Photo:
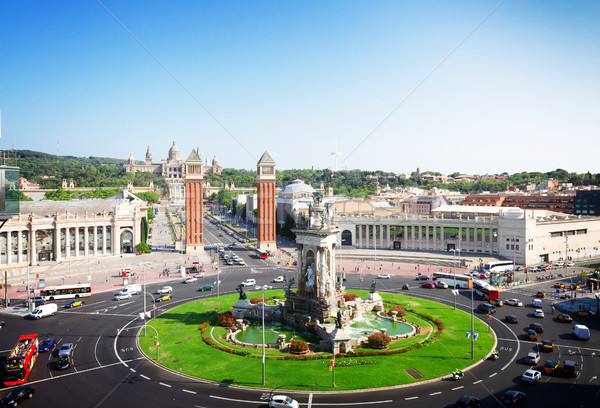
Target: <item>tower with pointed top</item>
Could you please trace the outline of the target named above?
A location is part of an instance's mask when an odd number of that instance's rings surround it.
[[[203,163],[200,155],[199,150],[193,150],[185,162],[185,197],[186,225],[186,243],[185,250],[186,254],[194,254],[196,255],[204,253],[203,236],[203,179],[204,174],[203,169]]]
[[[147,165],[151,165],[152,163],[152,155],[150,151],[149,145],[148,144],[145,160],[145,164]]]
[[[276,181],[275,170],[275,162],[266,151],[257,163],[257,248],[264,251],[272,251],[276,249],[276,211],[275,192]]]

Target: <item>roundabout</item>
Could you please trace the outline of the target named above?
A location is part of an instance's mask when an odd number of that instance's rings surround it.
[[[386,309],[396,305],[407,309],[406,321],[420,328],[421,334],[393,341],[386,350],[378,350],[366,347],[354,349],[350,353],[336,353],[335,388],[332,388],[332,373],[329,368],[333,353],[315,351],[305,355],[293,355],[286,350],[271,348],[266,350],[266,388],[309,391],[340,391],[402,386],[447,376],[456,368],[463,369],[485,358],[492,350],[496,342],[495,336],[479,318],[475,319],[475,331],[479,334],[475,343],[473,360],[471,356],[471,341],[466,335],[471,326],[471,316],[463,311],[435,302],[397,294],[381,293]],[[158,362],[154,333],[150,330],[145,338],[142,334],[138,339],[140,348],[148,358],[173,372],[217,383],[245,387],[263,387],[261,380],[262,361],[260,344],[257,348],[245,347],[226,341],[226,329],[217,324],[217,316],[229,310],[236,299],[236,294],[193,301],[176,307],[160,315],[151,325],[157,330],[159,341],[159,357]],[[265,296],[281,296],[282,290],[265,292]],[[349,291],[363,297],[367,295],[367,291]]]

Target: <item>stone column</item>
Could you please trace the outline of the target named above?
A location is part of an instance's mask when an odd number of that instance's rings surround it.
[[[87,226],[85,226],[84,229],[84,235],[83,233],[84,241],[84,256],[87,257],[88,257],[89,251],[88,247],[89,231]]]
[[[76,224],[74,229],[75,233],[75,237],[74,241],[75,251],[75,258],[79,257],[79,228]]]
[[[416,229],[414,224],[412,225],[411,226],[411,249],[415,250],[415,231]]]
[[[462,247],[463,231],[463,227],[461,226],[459,226],[458,241],[458,249],[462,251]]]
[[[112,233],[112,235],[111,246],[113,250],[113,254],[116,255],[120,255],[121,253],[121,249],[120,234],[121,234],[120,230],[120,226],[118,226],[114,221],[111,229]]]
[[[93,246],[93,256],[97,256],[98,254],[98,248],[97,243],[98,237],[97,230],[97,226],[94,226],[93,235],[93,241],[94,239]]]
[[[435,223],[433,226],[433,243],[432,241],[433,250],[437,250],[437,245],[436,247],[437,241],[437,226]]]
[[[404,250],[408,249],[408,231],[407,226],[405,223],[403,226],[403,245],[402,249]]]
[[[391,225],[387,225],[387,248],[391,248],[392,244],[391,245],[390,235],[390,231]]]
[[[30,266],[32,266],[35,261],[37,263],[36,235],[36,231],[33,227],[33,225],[29,225],[29,249],[28,253],[32,255],[29,256],[28,262],[30,262]]]
[[[17,233],[17,252],[18,250],[17,257],[17,263],[19,264],[23,263],[22,255],[23,243],[22,236],[22,232],[20,229]]]
[[[430,234],[430,226],[426,225],[425,228],[426,241],[425,244],[425,249],[428,250],[430,249],[429,232]]]
[[[106,227],[104,224],[102,227],[102,255],[106,255],[107,246],[106,233]]]
[[[54,258],[55,261],[60,261],[62,258],[61,254],[60,237],[61,228],[59,227],[57,222],[55,226],[54,231],[54,240],[53,244]]]
[[[440,226],[440,249],[441,251],[445,251],[444,242],[445,244],[444,235],[444,227],[442,226]]]
[[[384,244],[384,235],[383,233],[385,225],[381,224],[379,225],[380,231],[380,247],[382,248],[386,248],[386,246]]]

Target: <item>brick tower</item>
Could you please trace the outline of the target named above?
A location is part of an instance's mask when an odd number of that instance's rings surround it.
[[[276,218],[275,187],[276,183],[275,168],[275,163],[266,150],[257,164],[257,233],[258,249],[268,251],[274,251],[276,248]]]
[[[200,255],[204,253],[203,236],[203,165],[198,148],[191,152],[188,158],[185,162],[185,184],[186,242],[185,250],[186,254]]]

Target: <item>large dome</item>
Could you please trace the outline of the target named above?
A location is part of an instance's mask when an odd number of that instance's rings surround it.
[[[174,161],[179,161],[180,159],[180,152],[174,141],[173,140],[173,144],[169,151],[168,160],[169,162]]]
[[[296,179],[286,186],[281,190],[280,195],[287,198],[311,197],[315,190],[312,186],[305,184],[301,179]]]

